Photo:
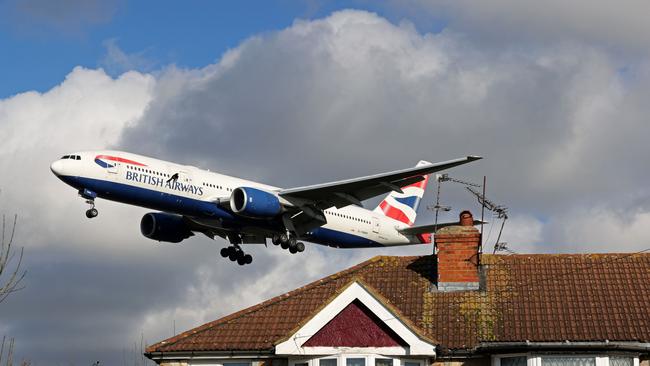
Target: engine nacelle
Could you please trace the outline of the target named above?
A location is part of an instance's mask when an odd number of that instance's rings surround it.
[[[146,237],[153,240],[168,242],[177,243],[194,235],[184,220],[182,216],[165,213],[147,213],[142,217],[140,225],[141,233]]]
[[[255,217],[273,217],[281,213],[282,209],[282,206],[278,198],[275,194],[259,189],[248,187],[240,187],[235,189],[234,189],[230,199],[230,206],[232,211],[242,216]]]

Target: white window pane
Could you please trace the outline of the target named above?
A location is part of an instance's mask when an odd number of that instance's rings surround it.
[[[365,358],[347,358],[346,361],[346,366],[365,366]]]
[[[518,356],[516,357],[504,357],[500,358],[501,366],[526,366],[527,364],[527,357],[525,356]]]
[[[632,357],[614,356],[609,358],[609,366],[633,366],[634,362]]]
[[[586,357],[558,356],[556,357],[542,357],[542,366],[595,366],[596,362],[594,357]]]

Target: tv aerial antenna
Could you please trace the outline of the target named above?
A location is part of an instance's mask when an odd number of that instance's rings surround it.
[[[493,212],[497,218],[502,220],[498,236],[495,243],[494,252],[499,251],[506,251],[511,253],[515,253],[507,248],[507,243],[501,243],[500,240],[508,216],[507,212],[508,208],[502,205],[499,205],[486,198],[486,176],[483,177],[483,184],[478,184],[464,180],[451,177],[447,174],[436,175],[437,187],[436,202],[434,206],[428,206],[427,209],[435,211],[434,234],[437,230],[438,220],[440,211],[447,212],[451,211],[451,206],[441,204],[440,200],[441,194],[441,184],[445,182],[450,182],[463,185],[467,190],[477,198],[478,202],[481,206],[481,226],[480,230],[482,239],[483,235],[485,210]],[[482,242],[478,252],[482,252]]]
[[[502,220],[498,235],[494,247],[493,254],[499,251],[504,251],[515,254],[514,252],[507,247],[507,243],[502,243],[500,241],[505,223],[508,218],[508,208],[505,206],[497,204],[490,200],[485,197],[485,190],[482,194],[471,187],[467,186],[466,189],[473,194],[481,205],[483,209],[487,209],[495,214],[497,218]]]

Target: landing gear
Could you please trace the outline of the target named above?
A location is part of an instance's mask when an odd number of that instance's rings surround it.
[[[280,245],[281,241],[281,236],[278,234],[273,234],[271,238],[273,245]]]
[[[93,207],[93,208],[87,210],[86,213],[86,217],[90,219],[90,218],[94,218],[94,217],[98,216],[98,211],[97,209]]]
[[[297,252],[303,252],[305,250],[305,246],[304,243],[300,242],[297,242],[296,245]]]
[[[98,215],[98,211],[95,207],[95,203],[94,200],[97,196],[97,193],[86,188],[78,190],[79,197],[80,196],[86,200],[84,201],[92,207],[86,211],[86,217],[90,219],[95,217]]]
[[[86,217],[90,219],[95,217],[98,216],[98,211],[95,207],[95,205],[94,200],[88,199],[90,200],[86,200],[86,203],[91,205],[91,208],[89,209],[85,212],[86,216]]]
[[[228,257],[231,261],[235,262],[236,261],[239,265],[243,265],[252,263],[253,257],[249,254],[244,253],[239,245],[235,245],[224,248],[222,248],[220,252],[221,256],[225,258]]]
[[[271,238],[272,243],[275,245],[280,245],[282,249],[287,249],[293,254],[305,251],[305,246],[302,242],[298,242],[295,236],[285,233],[280,234],[274,234]]]

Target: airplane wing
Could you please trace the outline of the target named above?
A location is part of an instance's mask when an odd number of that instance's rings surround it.
[[[481,159],[479,156],[467,156],[467,157],[395,171],[340,181],[301,187],[281,190],[278,195],[298,207],[312,207],[320,210],[324,210],[333,206],[339,208],[353,204],[361,206],[361,201],[392,191],[401,192],[401,188],[423,180],[423,176]]]
[[[435,233],[435,231],[445,227],[452,226],[460,225],[460,222],[445,222],[447,223],[442,223],[427,225],[408,227],[397,230],[401,233],[407,235],[414,235],[431,233]],[[472,225],[480,225],[481,223],[486,224],[487,222],[482,221],[478,220],[474,220]]]

